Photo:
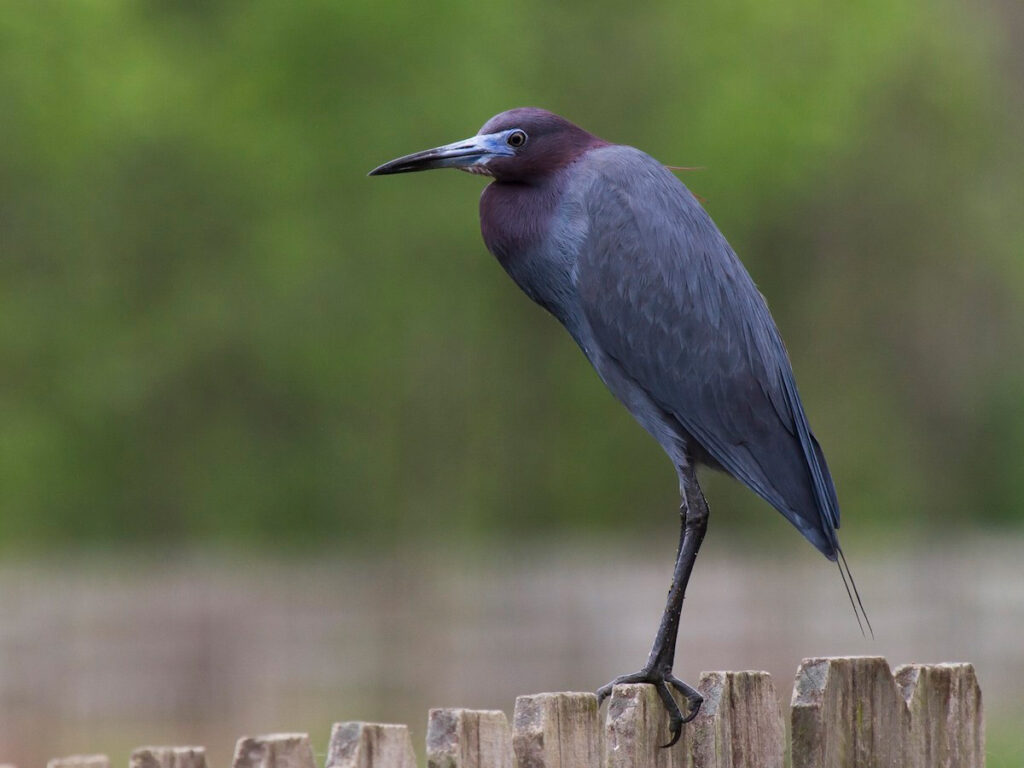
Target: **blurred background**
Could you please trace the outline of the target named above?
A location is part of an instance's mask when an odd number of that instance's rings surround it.
[[[658,447],[611,398],[561,327],[517,290],[481,245],[475,205],[484,180],[450,172],[368,180],[365,172],[391,157],[469,136],[492,114],[516,105],[545,106],[611,141],[636,145],[668,164],[704,167],[684,175],[754,275],[786,339],[806,406],[834,473],[843,510],[842,538],[878,637],[861,639],[837,574],[777,513],[733,481],[707,476],[712,523],[684,615],[677,672],[695,682],[701,669],[768,668],[785,703],[802,656],[885,653],[891,662],[975,661],[986,697],[991,767],[1024,763],[1024,471],[1024,54],[1024,8],[1014,0],[864,0],[855,4],[794,0],[630,4],[330,1],[51,0],[3,4],[0,31],[0,759],[29,767],[61,753],[108,751],[118,765],[138,743],[207,743],[214,766],[227,766],[234,739],[246,731],[309,730],[323,743],[332,720],[410,721],[420,743],[428,705],[510,708],[517,693],[594,688],[645,660],[668,586],[677,531],[675,475]]]

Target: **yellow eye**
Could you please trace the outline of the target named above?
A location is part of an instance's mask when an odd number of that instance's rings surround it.
[[[514,148],[522,147],[527,142],[527,136],[525,132],[521,130],[515,130],[509,134],[506,140],[508,145]]]

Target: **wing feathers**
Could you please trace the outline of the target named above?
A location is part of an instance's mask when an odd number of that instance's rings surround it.
[[[809,428],[784,347],[763,298],[718,229],[682,183],[644,153],[625,147],[610,147],[589,153],[587,161],[590,181],[585,195],[590,228],[578,258],[578,286],[584,314],[600,347],[727,470],[776,507],[831,560],[836,558],[839,515],[834,488],[822,453]]]

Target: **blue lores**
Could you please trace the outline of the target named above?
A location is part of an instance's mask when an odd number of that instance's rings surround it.
[[[671,590],[649,659],[639,672],[617,678],[597,692],[602,701],[616,683],[645,682],[655,685],[667,710],[674,744],[703,701],[698,692],[672,674],[681,608],[686,586],[707,527],[708,508],[696,477],[698,464],[726,471],[774,506],[828,559],[845,566],[837,536],[839,508],[829,469],[804,412],[784,345],[765,302],[733,250],[691,192],[663,165],[637,149],[604,141],[555,114],[537,108],[519,108],[496,115],[473,138],[389,161],[369,174],[381,175],[450,167],[492,177],[480,200],[481,229],[486,245],[519,287],[565,326],[607,386],[663,448],[677,469],[681,499],[681,535]],[[671,688],[686,697],[686,713],[676,704]]]

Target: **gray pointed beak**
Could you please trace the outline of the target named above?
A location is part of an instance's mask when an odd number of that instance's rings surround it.
[[[474,136],[465,140],[404,156],[381,165],[370,172],[369,176],[414,172],[451,167],[465,169],[483,166],[493,158],[513,156],[516,152],[505,142],[510,130],[497,133]]]

